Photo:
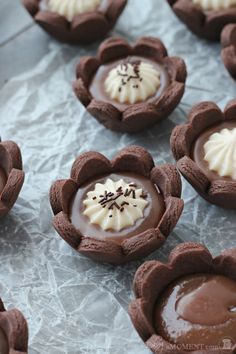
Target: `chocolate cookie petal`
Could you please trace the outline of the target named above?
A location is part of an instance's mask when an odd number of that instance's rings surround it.
[[[209,197],[214,203],[227,209],[235,209],[236,207],[236,183],[234,182],[225,181],[219,180],[217,180],[212,182],[208,192]]]
[[[70,27],[69,29],[69,24],[65,17],[59,15],[53,12],[47,11],[39,11],[35,16],[35,20],[37,24],[38,24],[47,32],[51,35],[58,39],[62,38],[63,41],[67,41],[69,35]]]
[[[121,123],[124,128],[121,130],[125,129],[125,131],[132,133],[138,132],[148,127],[148,126],[152,126],[154,123],[162,119],[163,119],[163,115],[159,112],[153,104],[144,102],[146,103],[135,104],[137,105],[133,106],[132,106],[126,109],[123,114],[123,118]]]
[[[126,148],[125,148],[119,152],[119,153],[112,162],[112,166],[115,171],[130,171],[135,172],[148,177],[154,165],[154,162],[151,155],[143,148],[138,146],[130,146]]]
[[[99,48],[98,55],[98,59],[99,59],[101,63],[106,63],[120,57],[128,56],[132,53],[132,49],[128,43],[128,42],[121,38],[109,38],[102,43]]]
[[[83,79],[79,79],[74,82],[73,83],[73,90],[76,96],[85,107],[86,107],[90,104],[92,100],[92,96],[91,95],[85,86],[82,80]]]
[[[104,14],[97,12],[93,12],[89,13],[86,13],[75,16],[71,24],[71,31],[75,40],[80,42],[81,43],[87,43],[92,42],[101,38],[105,37],[106,33],[110,30],[110,26],[105,17]]]
[[[69,219],[67,214],[62,211],[60,213],[53,217],[53,225],[54,227],[62,238],[73,248],[77,250],[81,241],[82,236],[79,233],[72,224]]]
[[[176,197],[180,197],[181,193],[182,186],[180,176],[177,170],[173,165],[169,164],[165,164],[157,167],[154,167],[151,172],[151,179],[160,189],[165,198],[169,197],[170,196]]]
[[[224,112],[224,116],[225,120],[234,120],[236,116],[236,99],[234,99],[228,103],[225,108]]]
[[[180,82],[174,81],[168,87],[163,93],[160,98],[159,98],[152,102],[152,103],[156,105],[157,117],[161,115],[162,119],[166,118],[175,108],[179,103],[184,93],[185,89],[185,84]]]
[[[205,101],[207,102],[202,102],[193,106],[188,116],[188,120],[192,127],[197,130],[197,133],[211,125],[218,122],[223,121],[223,115],[221,111],[217,105],[213,102],[209,102]]]
[[[144,256],[148,255],[158,248],[165,242],[165,238],[158,229],[150,229],[141,234],[125,240],[124,242],[123,240],[122,246],[123,252],[128,259],[133,259],[131,260],[139,259]]]
[[[1,300],[0,301],[0,328],[4,333],[8,342],[9,348],[9,354],[18,354],[16,353],[26,354],[28,347],[28,328],[27,323],[24,317],[20,311],[16,309],[6,311]]]
[[[171,134],[170,143],[172,151],[173,154],[176,160],[178,160],[185,156],[190,156],[191,150],[191,146],[193,138],[195,134],[195,132],[191,125],[186,124],[184,125],[180,125],[175,127],[172,132]]]
[[[87,237],[82,239],[80,244],[78,248],[79,252],[88,257],[100,262],[105,262],[113,264],[122,264],[125,260],[123,255],[121,246],[118,245],[112,242],[100,240],[96,240],[92,238]]]
[[[90,103],[87,108],[88,112],[98,121],[103,124],[106,128],[113,130],[120,130],[122,117],[121,113],[116,107],[109,103],[106,103],[93,99]]]
[[[209,187],[210,187],[210,181],[200,169],[196,163],[190,158],[186,156],[182,158],[177,162],[177,166],[180,171],[190,184],[195,187],[198,191],[203,192],[207,192]]]
[[[89,152],[87,153],[81,154],[75,161],[73,164],[71,171],[71,178],[80,186],[89,179],[94,177],[98,175],[109,173],[111,170],[111,166],[109,160],[107,159],[101,154],[97,152]]]
[[[185,82],[185,81],[187,77],[187,71],[186,66],[184,60],[178,57],[166,57],[164,60],[164,62],[168,65],[169,69],[169,71],[171,74],[172,79],[178,82]]]
[[[15,142],[11,141],[5,141],[1,143],[1,145],[4,149],[6,154],[5,156],[2,156],[3,160],[7,160],[7,164],[5,167],[8,174],[13,168],[21,170],[22,168],[22,158],[20,150],[18,146]]]
[[[24,182],[24,173],[22,170],[18,170],[13,168],[8,176],[7,182],[4,188],[0,197],[2,203],[10,210],[16,201]]]
[[[236,79],[236,47],[234,46],[230,46],[228,47],[223,49],[222,54],[221,52],[222,59],[224,63],[225,67],[228,71],[233,79]]]
[[[233,45],[235,43],[236,45],[236,25],[234,24],[229,24],[225,26],[221,34],[221,44],[223,48]]]
[[[25,7],[32,17],[34,17],[39,10],[39,4],[38,0],[21,0],[24,7]]]
[[[79,61],[79,62],[76,67],[76,75],[77,79],[81,78],[85,84],[86,85],[88,84],[91,79],[91,78],[94,73],[98,68],[100,64],[100,62],[97,58],[88,56],[84,57]]]
[[[161,233],[167,237],[172,231],[176,225],[182,213],[184,207],[184,203],[181,199],[173,197],[167,197],[165,200],[166,209],[164,214],[158,226],[158,228],[161,232]]]
[[[146,311],[142,308],[146,306],[145,305],[142,300],[143,299],[138,299],[134,301],[129,305],[129,313],[132,321],[137,331],[141,338],[145,341],[154,333],[154,329],[150,322],[150,319],[146,317]]]
[[[118,0],[114,1],[112,0],[108,0],[107,8],[105,16],[111,28],[112,27],[116,24],[115,23],[123,11],[127,3],[127,0]]]
[[[69,211],[68,207],[70,202],[78,187],[76,183],[72,179],[68,179],[66,180],[59,180],[55,182],[52,186],[50,190],[50,201],[54,215],[55,215],[62,211],[66,213],[70,212]]]
[[[133,54],[140,56],[144,55],[146,56],[160,58],[158,59],[163,58],[167,56],[168,54],[166,49],[162,42],[157,38],[151,37],[141,37],[134,45],[133,50]]]

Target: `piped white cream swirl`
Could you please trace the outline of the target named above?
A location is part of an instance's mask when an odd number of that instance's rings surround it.
[[[236,5],[236,0],[192,0],[194,4],[196,4],[200,6],[203,10],[218,10],[227,9],[232,7]]]
[[[222,177],[231,177],[232,179],[236,179],[236,128],[230,130],[225,128],[219,132],[212,134],[209,139],[204,146],[204,150],[205,154],[204,159],[208,162],[210,170],[215,171]]]
[[[87,12],[93,11],[100,5],[101,1],[102,0],[48,0],[48,8],[53,12],[55,12],[62,16],[66,17],[67,20],[71,22],[76,15]]]
[[[111,70],[108,75],[105,81],[105,90],[111,99],[118,101],[120,103],[125,103],[132,104],[144,101],[154,95],[157,91],[160,86],[160,73],[151,63],[141,61],[136,63],[125,62],[120,64],[116,67]]]
[[[100,183],[96,183],[94,190],[87,193],[86,199],[83,202],[85,208],[83,212],[89,219],[91,224],[97,224],[104,230],[120,231],[123,229],[134,225],[137,220],[144,217],[144,210],[148,204],[146,197],[141,188],[138,188],[136,184],[128,184],[122,178],[118,181],[114,181],[108,177],[104,184]]]

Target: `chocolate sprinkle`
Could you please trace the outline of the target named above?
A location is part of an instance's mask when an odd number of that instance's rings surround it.
[[[119,205],[117,201],[121,196],[128,197],[135,199],[136,199],[136,192],[134,188],[137,188],[137,185],[134,183],[130,183],[129,186],[131,188],[126,188],[124,191],[122,186],[121,186],[117,189],[115,193],[105,191],[104,195],[99,196],[100,200],[97,202],[104,208],[108,208],[108,210],[113,210],[115,209],[121,212],[123,212],[125,207],[130,205],[128,202],[124,201]],[[145,198],[147,197],[147,193],[142,193],[141,198]],[[137,207],[136,203],[132,206]],[[94,200],[97,198],[95,197],[92,199]],[[109,215],[110,218],[113,215]]]
[[[121,78],[121,85],[119,88],[119,92],[123,91],[122,90],[122,87],[128,85],[126,84],[132,80],[134,80],[135,84],[134,82],[133,88],[137,89],[140,87],[139,86],[138,82],[142,82],[144,80],[143,79],[140,75],[140,67],[141,61],[137,60],[132,62],[131,63],[129,58],[128,58],[121,64],[121,68],[122,72],[118,69],[117,68],[117,73]],[[134,75],[129,75],[127,71],[128,71],[128,64],[130,64],[133,68]],[[124,70],[124,74],[123,72]]]

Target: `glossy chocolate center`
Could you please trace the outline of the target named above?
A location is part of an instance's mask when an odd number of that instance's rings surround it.
[[[231,130],[235,128],[236,128],[236,120],[231,120],[233,121],[228,121],[214,125],[205,130],[196,140],[193,146],[192,151],[192,157],[199,167],[204,173],[211,181],[216,180],[221,180],[232,181],[234,180],[230,177],[224,177],[220,176],[217,172],[209,169],[209,163],[204,159],[205,157],[204,145],[208,142],[212,134],[220,132],[221,130],[226,128]]]
[[[71,204],[71,221],[78,231],[84,236],[99,239],[109,239],[109,240],[119,244],[125,239],[141,233],[151,228],[155,228],[159,223],[164,213],[165,209],[164,199],[159,190],[158,187],[153,184],[150,179],[137,174],[129,173],[113,173],[115,174],[105,175],[89,181],[81,187],[78,190]],[[88,193],[94,190],[97,183],[105,184],[108,178],[114,181],[118,181],[122,179],[125,182],[131,185],[135,184],[136,188],[141,188],[145,197],[147,204],[143,211],[143,216],[138,218],[132,226],[124,227],[120,231],[110,230],[103,230],[99,225],[91,223],[89,217],[83,214],[85,210],[84,202],[87,198]],[[119,212],[125,212],[125,210],[119,210]],[[125,204],[122,208],[125,209]]]
[[[7,181],[7,177],[5,172],[1,167],[0,170],[0,195],[3,190],[5,186]]]
[[[170,80],[167,67],[163,63],[153,60],[149,58],[134,56],[132,56],[127,58],[123,58],[103,65],[99,67],[92,80],[89,89],[93,97],[97,100],[107,102],[115,106],[120,110],[123,111],[132,104],[126,103],[121,103],[114,99],[110,98],[105,89],[105,83],[108,76],[111,71],[115,68],[120,65],[128,62],[132,64],[139,62],[147,63],[151,64],[154,69],[160,73],[160,85],[155,94],[144,102],[150,102],[154,101],[159,98],[168,86],[170,82]]]
[[[154,322],[157,333],[172,343],[176,344],[189,345],[189,351],[194,344],[197,349],[206,349],[207,346],[222,346],[225,339],[231,339],[232,345],[236,344],[236,282],[224,276],[209,274],[195,274],[178,279],[167,288],[160,297],[157,302],[154,315]]]
[[[0,354],[9,354],[9,347],[8,342],[6,336],[2,330],[0,328]]]

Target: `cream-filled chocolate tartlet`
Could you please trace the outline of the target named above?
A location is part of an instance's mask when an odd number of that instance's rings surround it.
[[[215,41],[220,39],[221,32],[225,26],[231,23],[236,23],[236,0],[167,0],[170,5],[175,13],[186,25],[191,31],[200,37]]]
[[[227,105],[223,114],[214,103],[208,102],[204,102],[194,106],[189,115],[187,124],[176,127],[172,133],[171,140],[171,145],[173,153],[178,163],[178,167],[181,172],[192,185],[207,201],[225,208],[236,208],[236,101],[234,100]]]
[[[167,117],[175,108],[181,99],[184,92],[186,76],[186,70],[185,65],[182,59],[174,57],[168,57],[167,52],[163,44],[160,40],[153,38],[142,38],[131,47],[126,41],[117,38],[107,40],[100,46],[97,57],[86,57],[81,59],[77,67],[77,78],[73,85],[75,94],[81,102],[94,117],[108,128],[113,130],[132,133],[141,131],[146,128],[156,123],[160,120]]]
[[[227,250],[214,259],[207,249],[196,243],[182,243],[172,251],[167,265],[157,261],[145,262],[138,270],[135,276],[134,285],[136,300],[131,303],[129,310],[132,321],[138,332],[152,352],[156,354],[162,353],[192,353],[211,354],[215,352],[233,354],[236,348],[236,249]]]
[[[102,38],[115,26],[116,22],[123,11],[127,3],[127,0],[46,0],[22,0],[23,4],[34,19],[43,29],[58,40],[64,42],[73,44],[90,43]]]
[[[24,317],[20,311],[16,309],[8,310],[5,309],[0,298],[0,354],[26,354],[28,351],[28,328],[27,323]]]
[[[184,204],[180,198],[181,188],[180,178],[175,168],[171,165],[165,165],[155,168],[151,155],[145,150],[136,146],[131,146],[121,151],[111,162],[99,153],[92,152],[83,154],[77,158],[72,167],[70,179],[56,181],[50,190],[50,200],[55,217],[53,222],[54,226],[61,236],[74,248],[83,254],[96,260],[118,264],[123,263],[143,257],[160,247],[179,219]]]

